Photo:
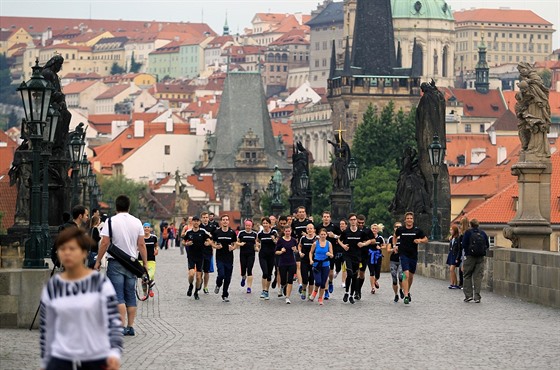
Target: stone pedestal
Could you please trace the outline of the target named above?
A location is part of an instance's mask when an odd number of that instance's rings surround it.
[[[552,168],[550,159],[546,158],[536,162],[522,161],[512,167],[512,174],[518,177],[518,184],[519,192],[516,216],[508,223],[508,227],[504,228],[504,236],[512,241],[512,247],[519,248],[537,250],[550,250],[550,235],[552,232],[550,221],[550,185]],[[526,158],[522,155],[520,159],[523,160]]]
[[[346,191],[333,191],[330,196],[331,200],[331,217],[333,222],[337,222],[342,219],[347,219],[348,215],[351,211],[351,200],[352,195],[350,189]]]
[[[296,212],[298,207],[303,206],[306,208],[306,212],[309,217],[312,214],[311,197],[310,191],[308,191],[308,196],[300,196],[292,195],[288,200],[290,204],[290,213],[292,214]]]

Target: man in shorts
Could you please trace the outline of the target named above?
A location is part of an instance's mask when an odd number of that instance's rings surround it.
[[[213,254],[214,254],[212,246],[209,245],[204,247],[203,251],[204,261],[204,266],[207,266],[207,270],[204,273],[204,284],[203,290],[204,294],[209,294],[208,286],[209,282],[210,273],[214,272],[214,261]],[[204,230],[212,237],[213,232],[215,231],[217,227],[215,223],[210,221],[210,214],[206,211],[201,213],[200,218],[201,219],[200,228]]]
[[[107,224],[100,233],[102,238],[97,261],[94,267],[95,270],[99,270],[101,261],[110,245],[109,229],[112,229],[112,243],[130,256],[136,256],[140,254],[144,266],[147,266],[147,253],[144,238],[144,230],[141,221],[137,218],[129,214],[130,202],[130,198],[125,195],[120,195],[115,199],[116,215],[107,220]],[[136,296],[136,289],[137,277],[109,255],[108,259],[107,276],[114,286],[119,304],[118,307],[121,318],[121,321],[124,325],[126,316],[128,320],[128,324],[123,330],[123,335],[136,335],[133,326],[137,311]]]
[[[196,288],[194,292],[194,299],[199,301],[199,291],[202,287],[202,273],[205,272],[205,273],[209,272],[210,264],[210,260],[204,258],[204,248],[211,245],[211,237],[205,230],[200,228],[201,219],[195,215],[192,219],[192,230],[187,231],[183,239],[187,248],[188,272],[188,276],[189,286],[187,292],[187,296],[191,296],[193,293],[193,283],[196,274]]]
[[[425,243],[429,240],[422,230],[414,226],[414,212],[407,212],[405,215],[405,225],[395,230],[394,238],[400,237],[400,246],[396,249],[400,256],[401,267],[406,277],[402,280],[402,285],[404,293],[404,304],[409,304],[411,301],[410,289],[412,285],[414,276],[416,269],[418,257],[418,244]]]
[[[157,236],[152,233],[152,228],[150,223],[147,222],[143,224],[144,234],[144,239],[146,247],[147,253],[147,268],[149,279],[152,283],[154,281],[156,266],[156,258],[154,257],[158,255],[158,241]],[[147,285],[143,283],[142,286],[145,297],[148,292]],[[137,259],[141,260],[141,255],[139,254]],[[152,291],[150,295],[153,296],[153,292]]]
[[[404,293],[402,289],[402,270],[400,264],[400,257],[398,252],[398,248],[400,245],[400,237],[395,238],[392,234],[387,241],[387,251],[390,255],[390,269],[392,280],[392,285],[395,296],[394,298],[394,302],[397,303],[399,299],[399,293],[401,299],[404,299]],[[399,222],[394,223],[394,230],[396,230],[403,225]]]

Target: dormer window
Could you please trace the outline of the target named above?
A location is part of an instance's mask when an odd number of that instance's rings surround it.
[[[491,106],[494,111],[498,111],[499,110],[499,106],[495,105],[496,104],[491,104]]]

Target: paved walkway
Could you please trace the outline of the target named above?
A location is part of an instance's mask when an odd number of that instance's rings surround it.
[[[462,290],[448,290],[446,282],[417,276],[412,291],[413,302],[407,307],[401,302],[394,304],[389,274],[382,274],[380,289],[376,295],[367,294],[362,301],[352,305],[343,303],[339,277],[332,299],[322,307],[315,303],[299,301],[294,288],[291,306],[274,296],[270,301],[260,301],[260,268],[256,263],[254,294],[245,294],[239,285],[239,270],[235,268],[229,303],[224,303],[212,292],[197,301],[186,296],[185,258],[175,249],[160,252],[156,276],[158,290],[154,299],[140,302],[135,337],[125,337],[124,369],[173,369],[196,368],[228,369],[359,368],[435,369],[442,368],[506,368],[515,369],[556,368],[560,341],[560,311],[499,296],[485,292],[481,304],[464,303]],[[39,361],[38,331],[18,330],[0,330],[0,369],[37,369]],[[369,292],[367,280],[364,291]],[[214,278],[209,287],[214,288]]]

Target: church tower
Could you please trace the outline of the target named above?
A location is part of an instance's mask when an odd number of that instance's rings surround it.
[[[479,43],[478,52],[478,61],[475,70],[476,75],[475,86],[476,91],[483,94],[487,94],[489,91],[489,67],[487,62],[486,51],[486,47],[484,42],[484,38],[483,36],[480,45]]]
[[[227,13],[226,11],[225,23],[223,27],[223,36],[227,36],[230,35],[229,26],[228,27],[227,17]]]

